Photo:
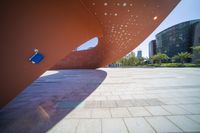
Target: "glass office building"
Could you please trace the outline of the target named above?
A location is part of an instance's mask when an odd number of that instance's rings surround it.
[[[137,58],[142,58],[142,51],[140,50],[138,51],[137,52]]]
[[[149,42],[149,57],[151,57],[156,54],[156,40],[153,40]]]
[[[178,24],[171,27],[161,32],[156,35],[156,51],[158,52],[167,54],[170,57],[172,57],[177,54],[181,52],[186,52],[193,53],[193,52],[191,48],[192,46],[199,45],[197,42],[200,43],[200,35],[197,29],[199,29],[200,20],[191,20],[193,21],[189,21]]]
[[[200,22],[196,24],[195,27],[193,41],[194,39],[193,43],[193,46],[200,46]],[[193,55],[194,55],[192,59],[193,62],[197,62],[196,61],[200,62],[200,54],[198,54],[198,52],[194,50],[193,51]]]

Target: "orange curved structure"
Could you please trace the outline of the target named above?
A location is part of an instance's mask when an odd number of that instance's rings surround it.
[[[138,46],[146,37],[152,33],[155,29],[172,10],[177,4],[180,0],[136,0],[138,1],[132,0],[111,0],[107,1],[103,0],[83,0],[83,2],[88,9],[93,13],[101,24],[103,32],[103,36],[99,38],[99,42],[98,46],[94,48],[89,50],[72,52],[70,55],[68,55],[54,66],[52,69],[83,68],[96,68],[104,66],[113,62],[124,56]]]
[[[108,64],[120,58],[132,50],[139,44],[155,29],[177,4],[180,0],[153,0],[149,1],[143,0],[111,0],[107,1],[103,0],[53,0],[45,1],[41,0],[37,1],[27,1],[21,0],[17,1],[13,0],[4,0],[0,1],[1,17],[0,27],[1,31],[0,35],[1,53],[2,61],[1,66],[0,107],[6,104],[33,81],[43,73],[50,68],[58,69],[69,68],[97,68]],[[99,37],[99,44],[96,48],[86,51],[76,52],[72,52],[72,50],[93,37]],[[44,55],[44,59],[40,64],[36,65],[28,61],[28,58],[32,55],[35,48],[39,50]]]

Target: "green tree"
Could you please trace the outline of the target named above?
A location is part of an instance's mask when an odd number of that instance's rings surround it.
[[[122,66],[127,66],[128,64],[128,59],[125,57],[121,58],[119,61],[121,65],[122,63]]]
[[[142,57],[140,58],[138,58],[138,62],[137,65],[144,65],[146,60],[146,58]]]
[[[152,57],[148,57],[150,58],[147,57],[145,58],[144,59],[144,64],[152,64],[153,62],[153,61]]]
[[[171,58],[171,59],[173,63],[177,62],[178,58],[179,59],[178,55],[176,55]]]
[[[200,54],[200,45],[198,46],[193,46],[192,49],[196,51],[197,51],[198,54]]]
[[[158,62],[160,65],[164,59],[165,60],[169,59],[169,58],[166,54],[158,53],[152,57],[152,59],[154,62]]]
[[[177,54],[177,59],[180,59],[181,63],[184,64],[186,59],[188,59],[192,57],[192,54],[187,52],[182,52]]]
[[[134,56],[136,55],[132,55],[129,57],[124,57],[117,61],[117,62],[123,66],[133,66],[140,65],[144,63],[144,58],[140,58],[140,59],[136,57]]]
[[[136,55],[131,55],[128,59],[128,60],[130,66],[134,66],[138,64],[139,63],[139,59],[136,57],[134,56]]]

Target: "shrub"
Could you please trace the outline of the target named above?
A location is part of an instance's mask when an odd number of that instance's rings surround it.
[[[200,64],[200,60],[197,60],[196,59],[195,64]]]
[[[165,63],[161,64],[161,67],[184,67],[184,64],[178,63]]]
[[[200,64],[184,63],[186,64],[178,63],[165,63],[161,64],[161,67],[200,67]]]
[[[184,64],[186,59],[192,58],[192,54],[187,52],[180,52],[182,53],[178,53],[177,58],[180,59],[181,63]],[[174,57],[176,57],[175,55]]]
[[[157,63],[161,64],[163,60],[168,60],[169,58],[166,54],[158,53],[152,57],[152,60],[155,62],[159,62]]]
[[[185,64],[185,67],[200,67],[200,64],[194,64],[189,63]]]

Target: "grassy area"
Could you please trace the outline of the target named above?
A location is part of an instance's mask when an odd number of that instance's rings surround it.
[[[184,63],[186,64],[178,63],[163,63],[161,64],[149,64],[146,66],[157,67],[200,67],[200,64]]]

